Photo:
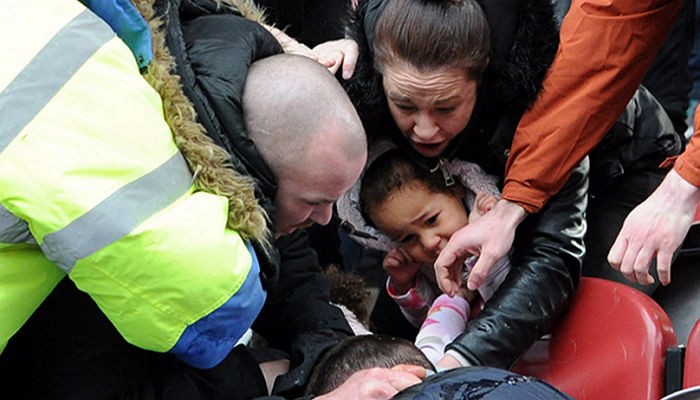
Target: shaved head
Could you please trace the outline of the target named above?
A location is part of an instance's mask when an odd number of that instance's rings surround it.
[[[333,204],[358,178],[366,161],[367,147],[365,133],[358,115],[341,85],[329,71],[317,62],[306,57],[282,54],[262,59],[252,64],[247,77],[243,93],[243,113],[248,134],[277,180],[278,189],[275,200],[277,214],[274,218],[276,235],[284,235],[314,223],[327,224],[331,217]]]
[[[277,178],[287,171],[294,171],[301,167],[305,158],[315,154],[309,150],[316,145],[333,142],[338,145],[337,155],[349,159],[362,157],[366,150],[366,137],[360,120],[345,91],[332,74],[316,61],[302,56],[280,54],[255,61],[249,71],[243,93],[243,112],[248,134]]]

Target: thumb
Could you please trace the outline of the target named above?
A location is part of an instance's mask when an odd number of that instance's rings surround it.
[[[456,274],[452,272],[454,265],[461,265],[456,255],[451,252],[446,252],[447,247],[441,251],[434,265],[435,274],[437,283],[442,292],[446,293],[451,296],[455,295],[459,287],[459,277],[455,278]]]
[[[493,264],[493,261],[488,257],[482,257],[484,256],[478,258],[473,268],[469,274],[467,282],[467,288],[472,291],[477,290],[485,281],[488,275],[490,268]]]
[[[420,379],[424,379],[426,375],[426,369],[421,366],[409,364],[399,364],[392,367],[391,370],[402,372],[410,373],[410,374],[414,375]]]

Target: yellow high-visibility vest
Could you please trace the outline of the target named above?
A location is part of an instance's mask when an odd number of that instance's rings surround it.
[[[128,342],[143,348],[161,352],[172,351],[191,364],[203,368],[216,365],[251,324],[266,298],[259,281],[257,261],[251,246],[227,227],[228,199],[195,190],[188,166],[174,143],[170,129],[164,119],[160,97],[141,76],[133,54],[104,21],[75,0],[7,0],[0,15],[3,30],[17,35],[0,35],[0,51],[12,57],[4,57],[0,67],[0,351],[65,274],[90,295]]]

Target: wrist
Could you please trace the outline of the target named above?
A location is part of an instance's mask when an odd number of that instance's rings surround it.
[[[700,201],[700,189],[689,182],[680,175],[675,169],[671,169],[657,189],[658,194],[662,197],[663,200],[675,203],[682,202],[694,205]]]
[[[527,211],[522,206],[518,204],[505,199],[500,199],[493,208],[490,212],[494,212],[498,214],[503,222],[513,227],[517,227],[528,215]]]
[[[392,294],[399,296],[407,293],[416,286],[416,278],[414,277],[407,281],[402,282],[398,282],[394,279],[390,277],[388,287]]]

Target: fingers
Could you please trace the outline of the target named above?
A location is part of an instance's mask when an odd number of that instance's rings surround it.
[[[342,75],[343,79],[349,79],[354,73],[359,55],[359,47],[355,41],[350,39],[340,39],[322,43],[314,47],[312,51],[317,54],[320,62],[329,69],[329,71],[334,74],[342,67]]]
[[[344,57],[344,53],[340,50],[335,50],[325,55],[325,57],[322,63],[334,76],[338,70],[343,64]]]
[[[486,280],[488,276],[490,270],[493,265],[497,259],[484,253],[482,253],[477,260],[472,270],[469,274],[467,282],[467,288],[473,291],[477,290]]]
[[[407,364],[399,364],[392,367],[391,370],[408,373],[413,375],[417,377],[421,380],[425,378],[426,374],[426,369],[422,366]]]
[[[608,254],[607,258],[609,263],[613,269],[620,271],[622,260],[627,248],[627,240],[624,238],[622,233],[620,233],[613,244]]]
[[[651,266],[652,260],[655,252],[648,247],[644,246],[637,252],[633,267],[633,281],[643,285],[649,285],[654,283],[654,279],[648,272]]]
[[[487,212],[493,208],[497,202],[497,199],[493,196],[485,192],[479,192],[476,196],[475,202],[478,210],[482,213]]]
[[[349,79],[353,76],[356,66],[357,60],[359,56],[359,48],[357,44],[352,40],[346,47],[345,52],[342,75],[343,79]]]
[[[621,259],[619,266],[619,270],[625,277],[627,279],[633,282],[636,282],[634,268],[637,252],[638,254],[640,248],[629,242],[626,242],[626,247]]]
[[[673,252],[663,249],[658,252],[657,257],[657,273],[661,284],[666,285],[670,284],[671,278],[671,264],[673,257]]]
[[[392,374],[388,377],[388,381],[393,387],[397,392],[402,390],[408,387],[421,383],[422,379],[412,372],[397,370],[392,369]],[[425,374],[425,369],[421,367],[417,367],[422,369],[423,377]]]
[[[624,275],[627,280],[644,285],[649,285],[654,283],[654,278],[648,273],[654,254],[654,250],[650,247],[632,243],[623,237],[618,237],[609,254],[608,259],[612,267],[618,270]]]
[[[383,263],[383,266],[385,270],[389,270],[397,268],[401,266],[401,262],[396,256],[397,253],[393,250],[385,256]]]
[[[454,253],[446,251],[447,246],[439,255],[434,265],[435,274],[437,283],[441,291],[451,296],[455,296],[459,288],[458,281],[453,280],[450,272],[456,264],[461,269],[461,264]]]

